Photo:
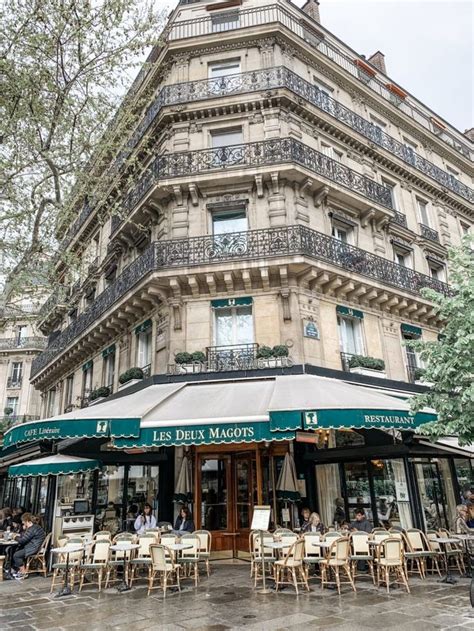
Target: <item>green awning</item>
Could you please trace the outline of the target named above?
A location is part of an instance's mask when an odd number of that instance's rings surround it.
[[[88,360],[82,367],[82,371],[85,372],[92,368],[93,366],[93,360]]]
[[[420,337],[422,336],[422,329],[419,327],[413,325],[402,323],[401,325],[401,329],[402,333],[405,333]]]
[[[135,328],[135,334],[137,335],[141,333],[145,332],[151,328],[152,326],[152,321],[153,320],[149,319],[144,322]]]
[[[211,303],[212,308],[226,308],[238,306],[248,306],[252,305],[253,301],[253,297],[238,297],[240,298],[224,299],[212,300]]]
[[[364,315],[362,311],[361,311],[344,306],[337,305],[336,308],[336,313],[343,316],[347,316],[359,319],[363,319]]]
[[[69,438],[91,438],[139,436],[140,418],[116,418],[106,419],[102,418],[76,419],[67,418],[59,420],[49,419],[14,425],[3,437],[3,449],[16,444],[41,440],[53,440]]]
[[[103,358],[106,358],[116,352],[116,346],[117,345],[113,344],[107,348],[103,350],[102,355]]]
[[[97,460],[59,454],[55,455],[46,457],[15,465],[10,466],[8,470],[9,477],[27,477],[57,475],[67,475],[88,472],[101,468],[101,463]]]
[[[424,412],[420,412],[415,415],[410,414],[410,412],[402,410],[391,410],[383,409],[379,410],[371,409],[334,409],[332,410],[311,410],[303,413],[303,425],[304,429],[349,429],[386,429],[413,430],[425,423],[436,420],[436,415]]]
[[[223,424],[161,426],[142,428],[139,438],[120,438],[113,441],[115,447],[121,449],[155,447],[166,447],[190,445],[205,445],[224,444],[293,440],[295,436],[294,432],[273,432],[269,422],[231,422]]]

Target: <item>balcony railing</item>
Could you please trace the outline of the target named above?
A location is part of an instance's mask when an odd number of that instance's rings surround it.
[[[54,339],[46,350],[33,360],[31,375],[35,376],[79,336],[91,326],[108,310],[148,274],[157,270],[168,269],[218,263],[235,260],[255,260],[286,256],[301,255],[325,262],[410,293],[419,294],[422,288],[428,287],[446,295],[449,291],[448,286],[442,282],[373,254],[301,225],[281,228],[273,228],[225,234],[217,236],[206,236],[155,242],[150,245],[144,253],[127,267],[110,286],[97,296],[92,305],[82,313]]]
[[[117,171],[149,128],[164,106],[191,102],[237,94],[273,89],[286,88],[336,119],[430,178],[468,201],[474,203],[474,191],[451,175],[424,158],[386,133],[377,126],[368,121],[320,90],[316,86],[285,67],[281,66],[272,68],[210,79],[182,83],[165,86],[158,94],[124,149],[120,152],[111,169]],[[61,246],[66,247],[95,209],[93,202],[87,201],[78,217],[68,231],[67,235]],[[112,232],[122,223],[119,217],[113,217]]]
[[[40,350],[44,349],[46,346],[46,338],[33,336],[33,337],[19,337],[0,339],[0,351],[7,350],[27,349]]]
[[[406,228],[407,226],[407,220],[405,215],[404,214],[397,211],[394,211],[394,216],[390,219],[391,222]]]
[[[439,242],[439,235],[437,231],[424,224],[419,223],[420,232],[421,236],[426,239],[436,242]]]
[[[22,381],[22,377],[18,377],[8,377],[7,380],[7,389],[17,389],[21,388]]]
[[[239,11],[237,19],[229,20],[223,24],[219,24],[219,32],[247,28],[275,23],[279,23],[301,39],[316,47],[319,52],[357,79],[360,75],[359,67],[355,64],[356,60],[350,57],[327,39],[322,31],[318,31],[319,25],[302,13],[294,14],[280,5],[275,4]],[[169,41],[192,38],[211,34],[217,32],[216,23],[211,16],[177,21],[168,29],[165,35]],[[403,100],[398,103],[398,108],[411,118],[433,133],[432,113],[423,111],[410,99],[409,103]],[[388,102],[393,102],[393,93],[387,88],[387,78],[380,79],[376,76],[367,75],[364,79],[364,84]],[[466,157],[470,158],[470,150],[468,144],[464,144],[456,138],[447,130],[443,130],[442,135],[438,136],[451,147]]]
[[[66,301],[69,294],[67,287],[61,287],[57,287],[54,291],[46,301],[40,308],[38,318],[40,321],[46,318],[53,310],[56,306]]]
[[[243,370],[247,370],[254,367],[258,349],[258,344],[244,344],[240,345],[220,346],[207,347],[207,363],[209,371],[220,371]]]

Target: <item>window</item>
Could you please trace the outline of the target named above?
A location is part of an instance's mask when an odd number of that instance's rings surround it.
[[[445,271],[443,266],[438,266],[430,263],[429,267],[430,275],[433,279],[445,282]]]
[[[241,66],[240,59],[233,59],[224,61],[209,63],[208,68],[208,77],[211,79],[215,78],[224,77],[228,75],[237,74],[241,72]]]
[[[417,374],[417,368],[423,368],[423,363],[417,352],[411,347],[406,344],[407,342],[420,339],[421,335],[416,333],[407,332],[402,330],[402,337],[404,344],[403,344],[405,351],[408,380],[412,382],[416,381],[419,377]]]
[[[251,344],[254,340],[252,305],[241,305],[215,309],[215,345],[221,346]]]
[[[27,325],[18,325],[16,330],[16,334],[17,346],[23,346],[25,342],[25,340],[27,336]]]
[[[46,415],[47,417],[51,417],[55,415],[56,411],[56,388],[52,388],[47,392]]]
[[[417,197],[417,202],[418,210],[420,221],[423,225],[430,227],[430,222],[428,210],[428,203],[425,201],[418,198]]]
[[[343,155],[343,153],[333,147],[323,143],[321,143],[321,150],[324,155],[330,158],[335,160],[342,161]]]
[[[93,362],[89,360],[83,367],[83,380],[82,397],[87,398],[92,390],[93,370]]]
[[[396,184],[383,178],[382,177],[382,182],[383,186],[384,186],[390,190],[391,199],[392,207],[394,210],[398,210],[397,198],[396,193]]]
[[[415,164],[416,160],[416,155],[415,150],[416,152],[417,147],[416,143],[407,139],[407,138],[403,137],[403,141],[405,148],[405,159],[409,162],[413,164]]]
[[[243,144],[243,134],[241,128],[233,128],[235,129],[222,130],[211,133],[212,148],[224,147],[232,145]]]
[[[376,117],[372,115],[370,115],[371,122],[373,127],[372,131],[373,133],[373,140],[381,145],[382,141],[383,133],[386,127],[386,123],[382,121]]]
[[[19,397],[7,397],[6,404],[6,410],[11,410],[9,416],[13,416],[13,417],[17,416],[18,412],[19,401]]]
[[[244,231],[248,230],[248,223],[245,208],[237,208],[233,210],[220,211],[212,213],[212,226],[214,235],[219,235],[228,233]]]
[[[470,225],[460,222],[461,230],[462,234],[461,236],[463,237],[470,234]]]
[[[111,392],[113,391],[115,372],[115,362],[116,356],[114,351],[105,357],[103,366],[104,374],[104,386],[109,387]]]
[[[348,225],[336,222],[332,223],[332,236],[340,241],[344,243],[352,243],[353,239],[353,229]]]
[[[449,174],[454,177],[457,178],[459,177],[459,172],[453,168],[448,165],[446,165],[446,169]]]
[[[10,377],[10,381],[12,386],[20,386],[22,381],[22,374],[23,366],[22,362],[12,362]]]
[[[150,369],[151,361],[152,339],[152,329],[150,325],[146,330],[137,333],[137,363],[138,367],[143,368],[145,372]]]
[[[399,247],[394,247],[394,262],[401,266],[409,268],[413,267],[412,266],[412,253]]]
[[[239,28],[240,24],[240,17],[238,11],[230,11],[223,13],[218,13],[211,16],[212,26],[212,33],[221,32],[237,28]]]
[[[72,404],[73,389],[74,383],[74,375],[72,374],[66,378],[65,383],[64,407],[65,412]]]
[[[339,315],[338,314],[337,319],[341,352],[354,355],[358,355],[363,354],[363,346],[361,325],[361,321],[357,318],[352,318]]]

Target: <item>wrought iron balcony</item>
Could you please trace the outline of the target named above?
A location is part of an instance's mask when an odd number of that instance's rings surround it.
[[[38,318],[40,321],[45,319],[58,305],[65,303],[69,294],[68,288],[61,286],[56,288],[52,294],[40,308]]]
[[[143,254],[124,269],[114,282],[95,298],[94,302],[54,339],[45,351],[33,360],[31,375],[35,376],[55,358],[148,274],[154,271],[219,263],[235,260],[256,260],[299,255],[326,262],[346,270],[413,294],[419,294],[421,289],[428,287],[444,294],[449,292],[448,286],[442,282],[319,232],[300,225],[286,227],[255,230],[216,236],[206,236],[155,242],[151,244]]]
[[[8,377],[7,380],[7,388],[10,389],[17,389],[21,388],[22,381],[22,377],[21,376],[19,377]]]
[[[9,350],[16,350],[20,349],[29,350],[43,350],[46,346],[46,338],[37,336],[33,336],[31,337],[16,337],[10,338],[0,339],[0,351]]]
[[[407,220],[405,215],[404,214],[397,211],[394,211],[394,216],[390,219],[391,222],[406,228],[407,226]]]
[[[439,235],[437,231],[424,224],[419,223],[420,232],[421,236],[426,239],[436,242],[439,242]]]
[[[320,53],[354,77],[359,80],[360,72],[355,59],[348,56],[345,52],[329,41],[317,23],[302,12],[293,12],[280,5],[274,4],[237,11],[237,19],[229,20],[216,26],[216,19],[211,16],[175,21],[164,34],[167,41],[172,41],[208,35],[213,33],[273,24],[278,24],[309,44],[317,48]],[[421,109],[411,98],[408,102],[404,101],[398,104],[398,109],[424,127],[431,133],[433,133],[432,114]],[[364,77],[364,84],[388,102],[392,102],[393,94],[387,87],[387,78],[379,78],[375,75]],[[455,138],[452,133],[445,129],[442,134],[436,133],[444,142],[466,157],[470,158],[470,150],[468,145]]]
[[[242,345],[214,346],[207,348],[207,366],[209,371],[247,370],[254,367],[259,344],[240,344]]]

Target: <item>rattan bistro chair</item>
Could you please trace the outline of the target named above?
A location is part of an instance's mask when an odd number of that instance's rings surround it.
[[[182,549],[180,563],[184,571],[184,575],[182,578],[186,577],[193,578],[195,586],[197,587],[199,579],[199,538],[193,533],[188,533],[181,536],[180,542],[184,544],[192,545],[192,548]]]
[[[275,562],[275,588],[277,592],[280,585],[284,584],[293,585],[297,594],[299,593],[298,589],[298,585],[304,585],[308,591],[310,591],[303,564],[305,545],[303,539],[297,539],[291,546],[284,558]]]
[[[383,540],[378,548],[376,559],[377,581],[377,588],[383,581],[386,585],[387,593],[389,593],[390,583],[390,573],[395,574],[395,583],[404,585],[408,593],[410,592],[403,554],[403,542],[400,538],[390,537]]]
[[[95,541],[90,554],[85,562],[80,567],[80,578],[79,591],[82,591],[85,575],[88,574],[92,576],[97,575],[97,583],[100,593],[102,586],[102,579],[107,568],[109,557],[111,542],[105,539],[103,540]],[[89,579],[91,584],[94,582]]]
[[[198,554],[200,563],[205,563],[206,567],[207,576],[210,577],[210,556],[212,541],[212,534],[207,530],[200,529],[202,530],[197,530],[192,533],[198,537],[199,543]]]
[[[442,544],[446,547],[446,551],[448,560],[448,565],[450,560],[454,560],[454,565],[450,566],[450,569],[456,569],[461,574],[465,574],[466,570],[464,560],[464,550],[463,546],[460,541],[459,545],[454,543],[446,544]],[[449,530],[440,528],[439,531],[439,536],[450,538],[454,536]]]
[[[374,584],[375,586],[374,563],[374,556],[369,547],[369,534],[362,531],[357,531],[350,534],[351,551],[350,559],[352,574],[355,581],[357,574],[357,565],[359,562],[363,562],[367,563]]]
[[[309,580],[309,572],[310,566],[315,571],[317,566],[326,558],[323,556],[321,548],[317,547],[317,545],[321,540],[321,536],[319,533],[311,532],[307,532],[303,534],[304,546],[304,566],[307,580]]]
[[[158,575],[160,579],[160,586],[163,589],[164,597],[166,597],[166,592],[168,587],[177,587],[181,592],[180,581],[180,572],[181,566],[175,563],[170,550],[166,550],[165,546],[158,544],[154,544],[150,547],[151,557],[151,563],[149,568],[148,585],[148,596],[155,587],[154,582]],[[176,582],[171,582],[174,577]]]
[[[406,530],[405,537],[407,544],[407,550],[405,553],[405,560],[407,569],[408,571],[408,562],[411,562],[411,571],[417,571],[421,578],[425,578],[427,570],[427,560],[431,559],[436,566],[439,574],[440,574],[438,559],[439,557],[439,553],[431,549],[425,535],[421,530],[412,528]],[[415,570],[412,563],[416,563],[416,570]]]
[[[260,531],[252,531],[249,536],[249,546],[251,558],[251,577],[254,576],[254,586],[256,587],[258,580],[263,579],[262,566],[262,561],[265,561],[265,577],[267,574],[274,575],[274,564],[277,560],[274,549],[266,546],[269,543],[273,543],[274,539],[271,533],[267,532],[263,532],[263,556],[262,553],[262,545],[261,538],[262,536]]]
[[[68,569],[71,590],[74,586],[77,571],[80,577],[80,566],[83,555],[83,550],[69,554]],[[52,593],[58,580],[58,579],[63,580],[64,574],[66,567],[66,554],[59,554],[52,566],[53,572],[50,593]],[[83,545],[82,537],[76,537],[62,538],[58,540],[58,547],[63,547],[67,545]]]
[[[123,567],[125,581],[128,582],[128,562],[134,557],[135,550],[126,550],[121,551],[117,550],[111,552],[107,566],[105,586],[106,590],[110,582],[114,582],[120,580],[118,576],[118,571],[120,567]],[[126,543],[136,543],[137,537],[135,534],[123,532],[116,535],[113,540],[113,544]]]
[[[348,537],[341,537],[333,540],[326,559],[321,562],[321,584],[323,588],[331,582],[328,578],[328,573],[332,571],[334,574],[336,587],[340,595],[341,580],[340,571],[343,570],[347,576],[347,581],[351,586],[354,592],[356,592],[355,584],[352,576],[350,564],[350,541]]]
[[[135,557],[130,560],[130,586],[132,586],[134,581],[137,579],[138,572],[142,569],[146,569],[148,575],[148,569],[151,563],[151,552],[150,550],[151,546],[157,543],[156,537],[155,533],[145,533],[139,536],[138,543],[140,547],[136,551],[137,553]]]
[[[42,573],[46,579],[47,573],[47,566],[46,557],[51,539],[52,536],[50,532],[46,536],[39,550],[34,554],[28,557],[26,562],[25,569],[25,574],[28,575],[34,573]]]

